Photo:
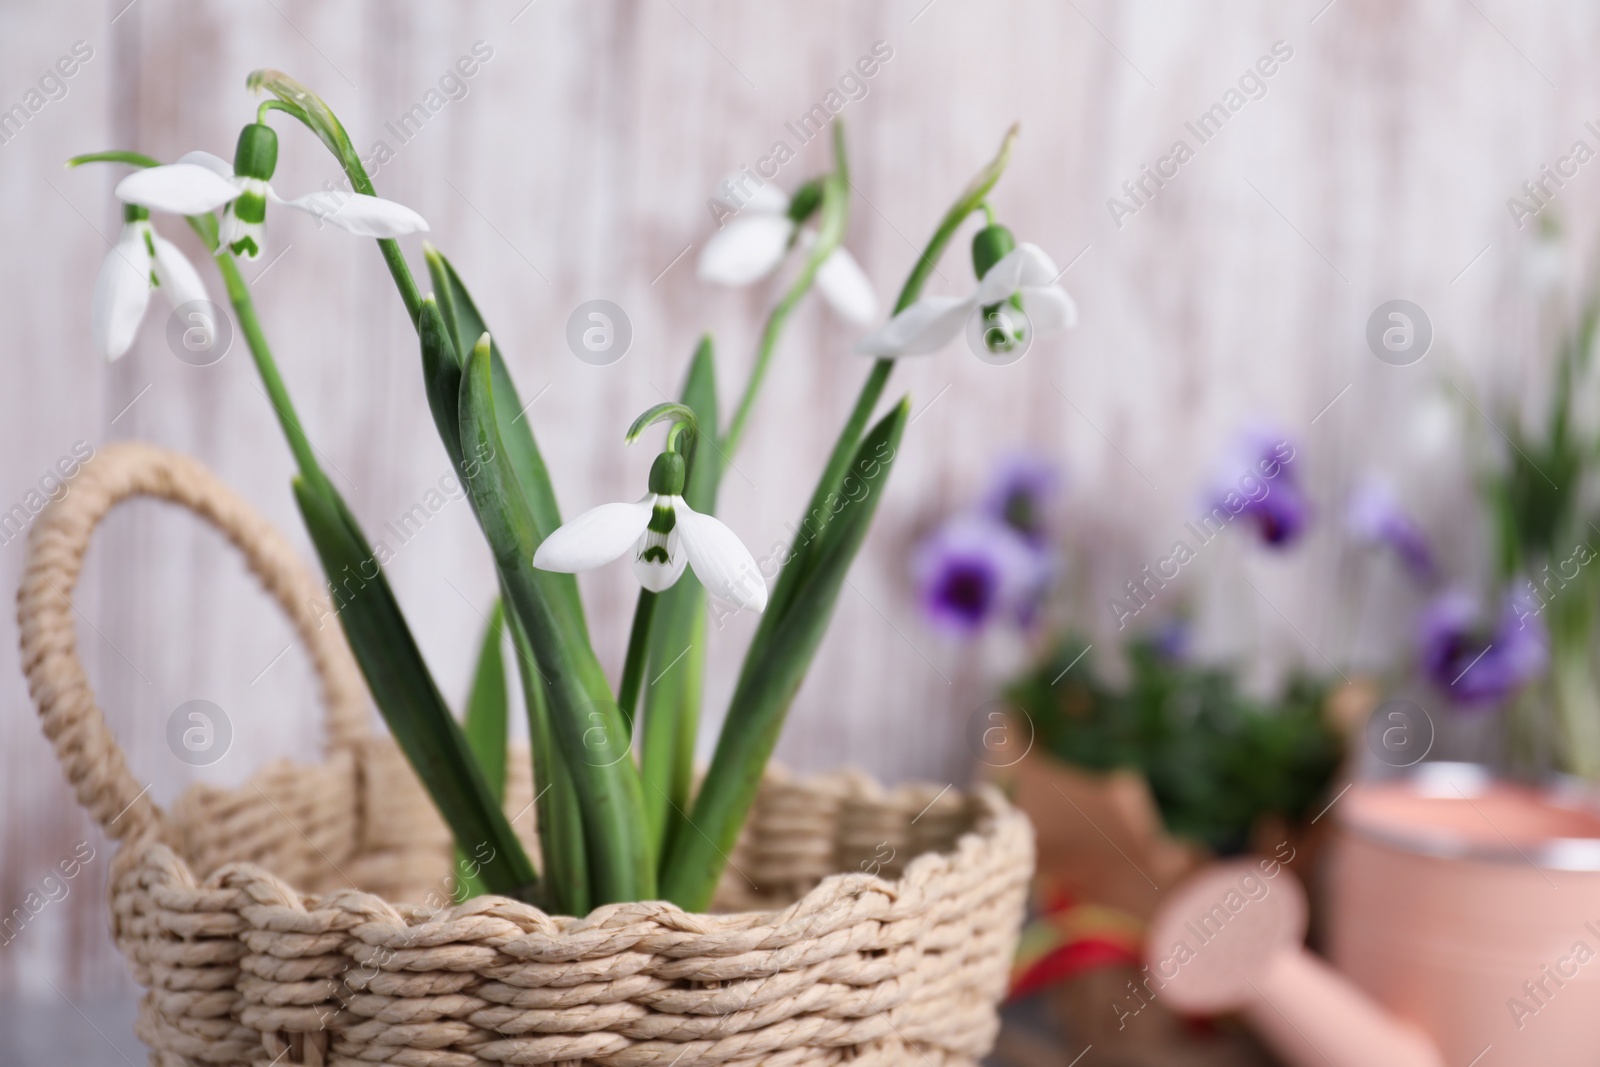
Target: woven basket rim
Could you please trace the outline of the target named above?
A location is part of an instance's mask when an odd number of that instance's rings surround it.
[[[647,917],[661,927],[706,934],[784,925],[797,916],[835,905],[841,898],[857,898],[875,893],[890,901],[900,898],[911,885],[968,862],[977,862],[1021,833],[1032,843],[1032,825],[992,782],[977,782],[968,791],[916,781],[887,786],[865,771],[851,766],[820,773],[796,773],[780,764],[770,764],[762,788],[773,785],[838,786],[860,798],[890,803],[900,797],[929,803],[946,796],[973,809],[971,825],[944,848],[927,849],[908,860],[896,878],[861,871],[832,873],[788,906],[731,911],[690,912],[666,900],[601,904],[583,916],[554,915],[532,904],[493,894],[483,894],[457,904],[438,907],[411,901],[390,901],[379,893],[350,887],[317,894],[303,891],[265,865],[251,861],[230,861],[202,878],[156,826],[120,844],[117,866],[149,866],[162,871],[169,886],[191,890],[274,886],[272,903],[309,914],[330,909],[368,917],[376,923],[385,915],[395,931],[410,931],[419,946],[446,934],[450,923],[487,912],[524,928],[528,936],[590,940],[593,931],[615,929]],[[179,800],[201,794],[244,794],[258,778],[287,770],[310,769],[328,764],[277,759],[261,767],[237,788],[202,782],[190,785]]]

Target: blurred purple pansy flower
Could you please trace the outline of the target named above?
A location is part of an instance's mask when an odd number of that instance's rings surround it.
[[[1412,573],[1422,579],[1432,578],[1436,572],[1432,549],[1422,529],[1402,507],[1392,486],[1382,479],[1372,477],[1361,482],[1351,494],[1346,511],[1346,526],[1352,536],[1363,544],[1390,547]]]
[[[1424,673],[1460,708],[1484,709],[1501,703],[1542,673],[1548,660],[1547,636],[1541,622],[1512,596],[1507,597],[1492,624],[1485,620],[1479,601],[1462,591],[1443,593],[1424,610],[1419,621],[1419,660]]]
[[[1051,572],[1050,562],[1012,527],[987,514],[961,514],[940,525],[917,547],[912,560],[913,575],[926,618],[933,627],[956,636],[970,636],[997,619],[1010,618],[1024,625],[1033,617]]]
[[[1299,485],[1294,464],[1297,452],[1286,436],[1266,428],[1257,427],[1246,430],[1237,437],[1216,469],[1207,509],[1221,509],[1231,515],[1244,517],[1254,525],[1262,542],[1274,548],[1284,548],[1298,540],[1309,522],[1312,510],[1309,499]]]
[[[1165,620],[1154,628],[1149,635],[1150,645],[1163,660],[1174,663],[1185,662],[1188,658],[1192,642],[1192,629],[1188,620],[1180,616],[1175,616]]]
[[[1005,456],[997,466],[982,506],[985,513],[1006,524],[1035,546],[1043,545],[1047,537],[1047,521],[1051,504],[1060,487],[1061,475],[1059,468],[1041,454],[1022,451]]]

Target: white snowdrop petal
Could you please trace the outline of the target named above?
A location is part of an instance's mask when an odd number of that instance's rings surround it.
[[[970,300],[945,297],[929,297],[915,303],[858,343],[855,350],[862,354],[881,357],[928,354],[942,348],[962,330],[969,312],[974,305]]]
[[[981,307],[1003,301],[1019,289],[1027,259],[1024,246],[1019,246],[996,262],[979,283],[972,300]]]
[[[682,551],[680,530],[676,528],[663,540],[668,559],[664,561],[643,559],[643,552],[655,536],[648,529],[636,544],[633,569],[636,578],[645,589],[658,594],[673,586],[681,577],[687,564],[687,558]],[[677,513],[680,517],[682,513],[680,508]]]
[[[710,595],[726,603],[760,612],[767,605],[768,589],[754,558],[732,530],[716,518],[695,512],[681,501],[675,501],[677,531],[681,533],[683,553],[696,575]]]
[[[155,275],[169,302],[175,308],[191,301],[207,300],[208,294],[199,272],[183,254],[176,245],[157,234],[153,234]]]
[[[816,277],[817,286],[829,303],[841,316],[860,326],[868,325],[878,317],[878,300],[871,283],[853,256],[840,246],[821,264]]]
[[[154,210],[185,215],[205,214],[240,196],[241,190],[234,182],[200,165],[192,163],[177,163],[138,170],[121,180],[114,191],[118,199]]]
[[[784,215],[745,213],[731,220],[709,240],[702,250],[698,265],[698,273],[702,279],[729,286],[741,286],[750,284],[769,274],[782,261],[795,225]]]
[[[1049,255],[1039,246],[1029,243],[1022,243],[1014,250],[1014,254],[1018,255],[1021,266],[1019,281],[1019,288],[1033,288],[1053,285],[1058,279],[1061,272]]]
[[[369,195],[339,191],[315,193],[291,200],[285,200],[269,190],[269,196],[277,203],[304,212],[358,236],[377,238],[393,238],[420,232],[427,232],[429,228],[422,216],[410,208],[396,202]]]
[[[229,162],[211,153],[199,150],[186,152],[174,162],[181,164],[191,164],[203,167],[230,181],[234,176],[233,168]]]
[[[571,573],[596,568],[617,559],[632,548],[644,532],[651,516],[653,495],[648,495],[639,502],[605,504],[590,510],[569,521],[545,538],[534,553],[533,566],[546,570]]]
[[[771,214],[784,214],[789,206],[789,198],[774,185],[763,181],[746,171],[738,171],[727,176],[715,187],[714,198],[735,212],[744,211]]]
[[[148,223],[131,223],[125,226],[117,243],[104,262],[97,278],[91,305],[91,336],[95,348],[106,360],[115,360],[124,354],[131,345],[148,304],[150,291],[151,259],[144,237]]]
[[[1026,287],[1021,290],[1023,308],[1037,336],[1044,336],[1064,331],[1075,326],[1077,321],[1077,308],[1072,298],[1063,288],[1056,286]]]

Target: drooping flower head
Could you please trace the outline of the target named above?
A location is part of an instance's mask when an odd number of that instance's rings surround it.
[[[1297,541],[1309,523],[1312,511],[1309,499],[1300,485],[1295,465],[1296,449],[1286,436],[1264,427],[1250,427],[1236,437],[1215,470],[1208,495],[1207,510],[1245,518],[1254,528],[1261,542],[1273,548],[1285,548]]]
[[[792,248],[810,249],[817,235],[804,224],[822,203],[822,182],[815,180],[803,184],[792,199],[745,170],[722,181],[714,198],[735,215],[707,242],[699,258],[699,277],[722,285],[743,287],[771,275]],[[851,254],[841,246],[834,249],[822,263],[814,281],[828,303],[848,320],[861,326],[871,322],[878,314],[878,300],[869,280]]]
[[[175,310],[188,302],[207,299],[207,292],[198,272],[175,245],[155,232],[145,209],[132,203],[123,205],[124,224],[118,240],[104,262],[96,282],[91,308],[91,335],[96,350],[107,360],[117,360],[128,350],[147,309],[152,288],[159,288]],[[195,326],[205,334],[206,345],[211,343],[214,324],[204,315],[197,317]]]
[[[944,347],[973,320],[984,345],[992,352],[1008,351],[1031,340],[1026,335],[1030,328],[1035,338],[1066,330],[1076,324],[1077,311],[1071,296],[1055,284],[1061,273],[1047,254],[1035,244],[1017,244],[1008,228],[991,223],[976,234],[973,241],[973,264],[979,283],[967,298],[923,297],[858,343],[857,352],[882,358],[933,353]]]
[[[1026,626],[1033,618],[1051,573],[1050,562],[1012,527],[988,514],[960,514],[942,524],[917,546],[912,561],[912,572],[925,618],[934,628],[957,637],[971,637],[992,622],[1008,619]]]
[[[264,246],[264,225],[268,201],[302,211],[361,237],[390,238],[428,230],[426,221],[404,205],[373,196],[349,192],[323,192],[292,200],[281,199],[268,183],[276,168],[278,139],[270,126],[256,121],[242,128],[233,164],[202,150],[185,153],[176,163],[139,170],[121,180],[115,194],[123,201],[153,210],[186,215],[200,215],[223,207],[219,242],[241,258],[257,259]]]
[[[712,597],[733,607],[764,611],[768,596],[766,584],[752,555],[727,526],[714,517],[696,512],[682,499],[686,470],[683,457],[671,449],[658,455],[649,474],[649,492],[637,502],[603,504],[560,526],[539,545],[532,560],[535,567],[550,571],[570,573],[598,568],[631,552],[635,577],[645,589],[658,594],[675,584],[688,566]]]
[[[1470,594],[1454,590],[1437,597],[1423,612],[1418,623],[1418,656],[1423,673],[1456,705],[1463,709],[1488,709],[1502,703],[1543,672],[1548,661],[1548,639],[1541,620],[1508,594],[1495,617],[1487,619],[1479,601]]]
[[[1402,506],[1392,486],[1388,482],[1376,477],[1369,477],[1358,484],[1349,499],[1346,512],[1346,526],[1352,536],[1360,543],[1376,546],[1387,546],[1395,552],[1405,566],[1419,579],[1430,579],[1437,573],[1431,546],[1423,530]]]

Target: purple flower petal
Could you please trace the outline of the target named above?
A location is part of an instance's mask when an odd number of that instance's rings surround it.
[[[1248,518],[1264,543],[1275,548],[1288,547],[1300,537],[1309,523],[1312,512],[1310,501],[1299,485],[1296,464],[1297,450],[1287,436],[1266,427],[1250,427],[1240,433],[1231,444],[1216,469],[1208,495],[1207,510],[1222,509],[1226,514]]]
[[[1547,637],[1541,621],[1509,595],[1492,623],[1486,620],[1477,600],[1468,594],[1454,590],[1441,595],[1426,608],[1419,620],[1419,659],[1422,670],[1451,701],[1463,709],[1486,709],[1502,703],[1543,672],[1548,661]]]
[[[1047,536],[1046,521],[1051,503],[1059,492],[1061,477],[1060,468],[1040,452],[1019,451],[1006,456],[997,464],[981,509],[994,518],[1005,523],[1031,542],[1042,545]]]
[[[1395,551],[1407,568],[1419,578],[1428,579],[1434,576],[1436,569],[1431,546],[1423,530],[1402,507],[1392,487],[1381,479],[1369,478],[1358,485],[1351,495],[1346,512],[1346,525],[1352,536],[1360,542],[1372,545],[1385,545]]]
[[[926,620],[934,627],[957,636],[970,636],[997,619],[1008,616],[1023,622],[1035,612],[1050,574],[1049,560],[1009,526],[986,514],[959,515],[934,530],[916,549],[912,562],[913,574]]]

